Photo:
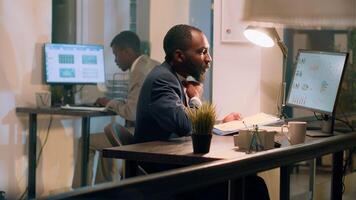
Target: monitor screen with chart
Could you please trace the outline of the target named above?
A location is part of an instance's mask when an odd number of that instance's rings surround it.
[[[104,63],[104,50],[102,45],[93,45],[71,44],[61,44],[47,43],[44,47],[44,70],[45,82],[48,84],[94,84],[101,83],[105,82]]]
[[[314,51],[300,50],[297,57],[297,60],[293,77],[290,87],[289,94],[287,100],[287,105],[294,107],[301,107],[315,112],[319,112],[325,114],[333,114],[336,101],[344,72],[345,67],[348,54],[347,53],[331,52],[324,52]]]

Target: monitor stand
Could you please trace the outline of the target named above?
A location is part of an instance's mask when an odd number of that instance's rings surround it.
[[[74,94],[73,89],[74,85],[68,84],[64,85],[52,85],[51,88],[51,106],[54,107],[62,106],[68,104],[74,104]]]
[[[315,131],[307,131],[306,135],[308,136],[315,137],[328,137],[333,135],[334,133],[334,124],[335,120],[334,115],[323,115],[323,117],[320,124],[321,130]]]

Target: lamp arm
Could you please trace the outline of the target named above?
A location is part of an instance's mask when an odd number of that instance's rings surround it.
[[[288,50],[286,46],[283,41],[279,40],[278,42],[277,40],[277,43],[281,50],[285,59],[287,58]]]
[[[286,46],[279,36],[279,35],[275,28],[272,28],[272,33],[275,37],[276,41],[282,52],[285,59],[287,58],[288,50]]]
[[[280,118],[283,118],[284,110],[284,108],[286,104],[286,67],[287,61],[288,49],[284,42],[281,40],[275,28],[272,28],[272,33],[275,37],[275,39],[278,45],[282,52],[283,56],[282,76],[281,95],[282,100],[281,105],[278,112],[279,112],[278,114]]]

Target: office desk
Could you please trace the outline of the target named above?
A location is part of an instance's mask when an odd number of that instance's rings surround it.
[[[246,154],[236,149],[233,145],[233,138],[230,136],[213,136],[210,152],[207,154],[192,154],[192,143],[190,138],[186,138],[169,141],[159,141],[109,148],[103,150],[103,156],[107,157],[124,159],[128,162],[126,165],[128,176],[134,175],[136,165],[136,161],[144,161],[160,163],[185,165],[189,165],[207,162],[217,160],[230,160],[238,165],[240,169],[233,173],[235,177],[259,172],[278,167],[281,167],[280,186],[280,199],[289,199],[289,166],[294,163],[315,158],[326,154],[333,153],[333,169],[331,191],[331,195],[332,199],[342,199],[342,176],[343,150],[356,146],[356,133],[348,133],[350,134],[339,135],[326,138],[307,138],[307,141],[303,144],[283,147],[251,154]]]
[[[82,134],[83,142],[81,163],[82,161],[81,180],[81,185],[85,186],[87,182],[87,167],[89,152],[89,146],[90,124],[90,117],[109,116],[116,115],[114,112],[108,111],[105,112],[93,111],[65,110],[60,108],[43,108],[21,107],[16,107],[16,113],[23,113],[29,115],[29,146],[28,165],[29,169],[28,174],[28,198],[30,199],[36,197],[36,150],[37,120],[37,114],[52,115],[60,115],[80,117],[82,118]]]

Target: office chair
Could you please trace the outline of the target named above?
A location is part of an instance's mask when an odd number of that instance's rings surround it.
[[[128,130],[128,129],[118,124],[114,123],[110,123],[104,128],[104,132],[109,141],[112,145],[113,146],[119,146],[133,144],[134,138],[133,140],[133,136]]]
[[[120,125],[115,123],[110,123],[104,128],[104,132],[109,141],[112,145],[113,147],[116,146],[121,146],[126,145],[133,144],[134,140],[134,138],[133,136],[126,127]],[[125,160],[122,160],[122,171],[120,171],[120,174],[123,180],[125,178],[124,176],[125,164]],[[139,174],[147,174],[147,173],[142,167],[138,166],[138,170]]]

